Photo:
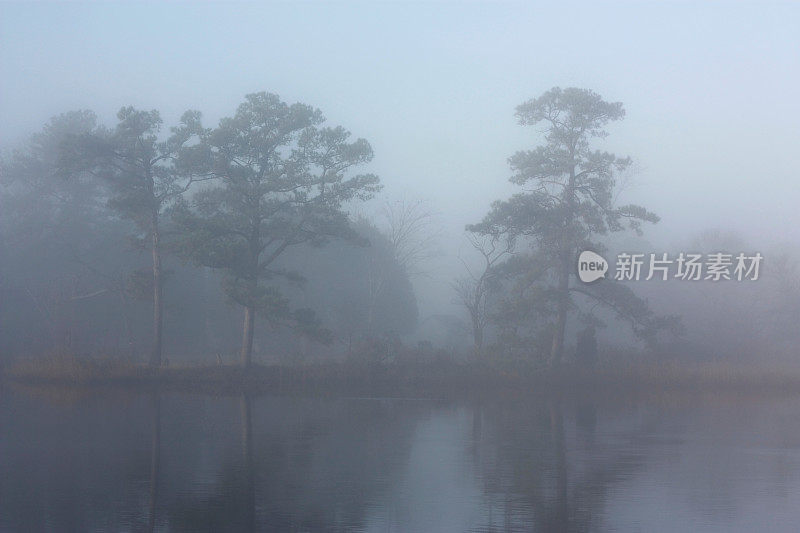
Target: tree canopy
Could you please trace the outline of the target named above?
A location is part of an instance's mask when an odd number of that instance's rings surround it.
[[[516,116],[521,126],[544,126],[542,144],[532,149],[519,151],[508,159],[512,171],[511,182],[523,187],[523,191],[506,200],[494,202],[482,221],[467,227],[468,231],[478,234],[528,243],[539,258],[537,264],[547,264],[547,281],[553,288],[544,295],[555,303],[550,359],[552,364],[558,364],[563,354],[567,313],[573,304],[570,283],[579,249],[603,250],[597,237],[628,228],[640,233],[642,222],[658,222],[658,216],[637,205],[616,206],[617,175],[631,165],[631,159],[593,148],[591,140],[608,136],[605,127],[611,122],[622,119],[625,113],[621,103],[604,101],[600,95],[586,89],[557,87],[516,107]],[[630,304],[629,291],[616,290],[612,281],[604,280],[603,298],[597,299],[605,305],[626,298]],[[595,296],[597,289],[585,293]]]
[[[215,178],[212,186],[199,191],[190,202],[183,202],[176,207],[174,217],[186,236],[181,247],[184,254],[200,264],[223,270],[225,274],[224,292],[245,309],[241,360],[248,365],[252,349],[255,313],[271,321],[284,323],[322,340],[328,336],[308,309],[291,309],[287,300],[270,280],[281,277],[299,280],[295,272],[277,268],[275,261],[289,247],[305,243],[321,245],[331,238],[358,239],[343,208],[347,202],[369,199],[379,188],[379,178],[372,174],[349,175],[350,169],[370,161],[374,153],[365,139],[350,140],[350,133],[343,128],[322,126],[324,119],[319,110],[304,104],[286,104],[276,95],[262,92],[248,95],[234,116],[221,120],[219,126],[205,135],[203,141],[207,147],[207,159],[194,159],[191,165],[196,174],[207,174]]]

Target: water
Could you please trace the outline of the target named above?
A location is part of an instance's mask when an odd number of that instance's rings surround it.
[[[800,399],[755,399],[676,397],[634,401],[533,399],[433,400],[378,398],[227,397],[145,393],[89,393],[6,389],[0,395],[0,530],[7,531],[377,531],[798,531],[800,516]]]

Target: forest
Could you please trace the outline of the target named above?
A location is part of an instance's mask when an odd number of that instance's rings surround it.
[[[454,312],[432,315],[419,307],[414,285],[441,244],[436,207],[421,199],[382,200],[380,177],[370,172],[371,143],[326,120],[321,110],[307,104],[287,103],[271,92],[252,93],[215,127],[204,125],[202,111],[188,110],[175,125],[165,125],[158,111],[121,107],[113,124],[103,124],[91,110],[69,111],[56,116],[2,160],[0,345],[5,369],[17,366],[46,376],[62,367],[107,364],[130,367],[293,366],[335,362],[390,367],[438,360],[502,369],[594,368],[598,364],[691,361],[742,362],[759,356],[785,357],[798,337],[793,318],[800,314],[797,264],[786,250],[769,256],[757,280],[665,279],[626,281],[610,274],[591,284],[577,280],[576,258],[583,249],[607,255],[644,248],[642,236],[660,217],[643,206],[618,202],[620,181],[633,160],[597,148],[609,124],[624,119],[625,107],[585,88],[554,88],[517,106],[514,115],[519,125],[532,130],[530,146],[509,156],[509,180],[519,191],[493,202],[484,216],[463,229],[471,253],[446,284]],[[686,250],[705,253],[755,251],[736,234],[713,228],[686,239]],[[725,327],[727,339],[708,333]],[[366,203],[380,207],[366,215]]]

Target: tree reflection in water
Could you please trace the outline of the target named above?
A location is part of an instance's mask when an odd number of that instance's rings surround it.
[[[789,518],[800,477],[792,458],[800,439],[791,428],[800,426],[796,402],[743,402],[735,405],[689,402],[612,402],[593,400],[494,398],[444,401],[370,398],[234,397],[189,396],[153,391],[143,394],[5,391],[0,400],[0,531],[124,531],[382,531],[386,530],[571,531],[639,527],[655,514],[644,516],[631,501],[643,501],[656,510],[662,501],[641,487],[654,487],[671,496],[668,516],[689,525],[705,520],[714,528],[736,528],[729,511],[744,501],[761,502]],[[755,494],[751,484],[767,487]],[[737,464],[739,474],[730,471],[729,464]]]

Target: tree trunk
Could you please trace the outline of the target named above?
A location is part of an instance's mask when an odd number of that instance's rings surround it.
[[[255,298],[258,287],[259,261],[259,257],[261,252],[260,239],[260,221],[256,221],[251,229],[251,235],[249,241],[249,257],[247,287],[247,298]],[[245,307],[244,321],[241,354],[241,363],[242,367],[246,368],[250,367],[253,347],[255,318],[255,307],[252,300]],[[273,259],[279,254],[280,248],[274,252]],[[268,260],[266,264],[272,261]]]
[[[125,291],[123,282],[120,282],[122,288],[120,289],[118,293],[120,300],[122,311],[123,326],[127,350],[126,351],[129,361],[133,362],[136,355],[135,350],[135,346],[133,332],[131,322],[129,304]]]
[[[250,366],[253,345],[254,333],[254,327],[255,309],[251,306],[246,306],[245,311],[241,355],[241,365],[246,368]]]
[[[473,322],[473,334],[476,356],[481,357],[482,353],[483,343],[483,328],[477,323]]]
[[[150,366],[161,366],[162,360],[162,333],[163,329],[162,274],[160,248],[160,239],[158,223],[158,213],[154,208],[151,220],[152,236],[153,281],[154,286],[153,319],[153,347],[150,362]]]
[[[567,210],[560,246],[560,261],[558,273],[559,278],[558,289],[557,316],[550,357],[550,365],[554,367],[560,365],[564,349],[564,341],[569,300],[569,281],[573,252],[573,241],[572,228],[575,206],[575,167],[574,158],[575,148],[573,144],[570,148],[570,156],[571,162],[569,179],[564,193]]]
[[[562,255],[559,267],[559,276],[556,327],[555,328],[551,350],[550,361],[551,366],[559,366],[563,355],[565,332],[569,299],[569,283],[571,256],[572,255],[568,249]]]
[[[211,314],[211,301],[209,293],[209,267],[202,267],[202,276],[203,282],[202,286],[203,302],[204,327],[203,332],[203,348],[206,354],[219,350],[216,342],[212,342],[212,330],[213,332]],[[214,344],[214,348],[212,350],[212,344]]]

